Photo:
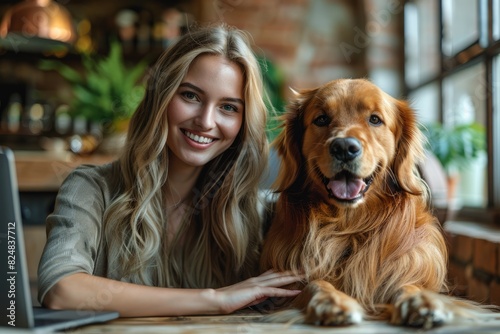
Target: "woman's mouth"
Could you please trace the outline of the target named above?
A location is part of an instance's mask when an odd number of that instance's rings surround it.
[[[186,130],[182,130],[182,131],[188,138],[197,143],[202,144],[208,144],[212,143],[215,139],[194,134]]]

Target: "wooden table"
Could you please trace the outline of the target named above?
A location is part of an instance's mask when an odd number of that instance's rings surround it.
[[[383,322],[368,321],[358,325],[342,327],[324,327],[304,325],[273,324],[261,322],[262,314],[252,310],[243,310],[230,315],[220,316],[161,317],[147,318],[122,318],[103,324],[91,325],[68,331],[68,333],[95,334],[125,334],[130,333],[153,334],[170,334],[174,333],[191,334],[267,334],[288,333],[296,334],[347,333],[363,334],[376,333],[387,334],[396,333],[422,333],[426,334],[437,333],[468,333],[500,333],[500,320],[485,322],[479,324],[457,325],[449,325],[440,327],[427,331],[416,329],[393,326]]]
[[[99,165],[113,161],[117,157],[110,155],[95,154],[84,156],[76,155],[70,152],[64,152],[54,153],[42,151],[36,152],[14,151],[19,191],[53,191],[57,192],[61,184],[71,171],[78,166],[84,164],[90,164]]]

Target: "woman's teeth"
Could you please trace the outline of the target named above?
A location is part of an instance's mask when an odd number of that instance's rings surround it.
[[[209,138],[193,134],[187,131],[185,131],[185,135],[189,137],[190,139],[199,143],[206,144],[213,142],[214,140],[213,138]]]

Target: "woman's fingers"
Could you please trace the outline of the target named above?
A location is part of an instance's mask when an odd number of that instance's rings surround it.
[[[305,277],[302,275],[297,275],[292,272],[289,271],[285,272],[267,272],[257,277],[254,282],[260,285],[270,286],[274,286],[276,287],[285,285],[303,280]]]
[[[278,277],[262,282],[262,286],[263,285],[270,287],[279,287],[298,282],[302,280],[303,279],[302,277],[292,276],[286,276],[282,277]]]
[[[295,275],[291,272],[281,272],[267,271],[259,276],[248,279],[230,286],[219,288],[218,291],[223,292],[243,293],[245,290],[249,297],[253,294],[253,298],[272,297],[289,297],[294,296],[301,290],[294,290],[279,288],[303,280],[304,277]]]
[[[293,290],[277,288],[273,288],[272,292],[272,297],[292,297],[297,295],[302,291],[300,290]]]
[[[263,280],[262,277],[255,277],[231,286],[220,288],[216,290],[219,294],[222,301],[222,310],[230,312],[246,306],[258,304],[268,298],[273,297],[281,298],[284,297],[294,297],[300,293],[300,290],[292,290],[279,287],[298,281],[302,278],[300,277],[281,273],[280,275],[269,274],[270,276]]]
[[[266,278],[270,278],[284,276],[302,276],[301,274],[297,275],[297,273],[292,271],[285,271],[281,272],[270,269],[256,277]]]

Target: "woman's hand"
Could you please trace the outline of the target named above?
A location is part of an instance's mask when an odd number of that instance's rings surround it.
[[[215,297],[219,304],[221,313],[231,313],[239,309],[254,305],[264,301],[270,297],[294,297],[302,291],[279,288],[283,286],[300,281],[303,277],[295,275],[291,272],[276,272],[269,270],[259,276],[251,278],[233,285],[221,288],[215,290]]]
[[[78,273],[67,276],[58,281],[48,292],[43,302],[46,307],[57,309],[74,309],[107,310],[119,311],[121,317],[138,317],[221,314],[227,314],[248,306],[254,305],[270,297],[295,297],[301,290],[289,290],[280,287],[299,281],[303,278],[288,272],[279,273],[268,271],[259,276],[251,278],[236,284],[218,289],[191,289],[155,287],[117,281],[84,273]],[[103,293],[108,297],[103,300]]]

